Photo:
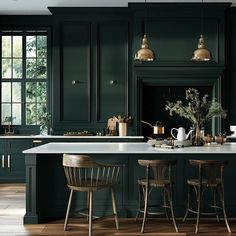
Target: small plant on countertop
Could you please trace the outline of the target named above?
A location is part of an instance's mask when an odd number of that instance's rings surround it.
[[[14,127],[12,125],[14,119],[16,119],[16,117],[8,116],[7,115],[4,119],[3,124],[7,124],[7,127],[3,129],[5,129],[5,134],[14,134]]]
[[[8,116],[6,116],[3,122],[3,123],[7,123],[7,125],[12,125],[13,120],[17,118],[16,117]]]
[[[119,115],[112,117],[117,121],[115,122],[123,123],[127,123],[131,121],[132,120],[131,116],[124,116]]]
[[[190,88],[186,90],[186,98],[187,102],[184,104],[182,101],[178,101],[175,103],[168,101],[167,100],[166,110],[169,110],[171,117],[174,113],[179,115],[179,116],[189,120],[192,122],[196,130],[195,139],[193,142],[194,145],[202,145],[202,139],[200,135],[200,131],[203,126],[204,123],[214,117],[217,117],[226,118],[226,111],[222,108],[221,104],[214,99],[210,101],[207,100],[208,96],[206,93],[202,98],[199,97],[199,93],[197,89],[191,88]]]

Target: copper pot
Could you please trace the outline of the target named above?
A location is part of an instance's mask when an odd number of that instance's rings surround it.
[[[153,130],[153,134],[164,134],[165,132],[165,127],[163,124],[162,125],[160,121],[157,121],[155,125],[151,125],[150,123],[145,121],[141,121],[141,122],[150,126]]]

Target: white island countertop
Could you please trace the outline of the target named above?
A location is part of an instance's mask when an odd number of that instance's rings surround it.
[[[0,134],[0,139],[10,139],[15,138],[20,139],[18,138],[26,139],[24,138],[35,139],[41,138],[40,139],[78,139],[89,139],[87,140],[94,139],[102,140],[105,139],[142,139],[145,137],[143,136],[100,136],[92,135],[94,136],[72,135],[40,135],[28,134],[30,135],[18,134],[8,135]]]
[[[197,147],[193,146],[189,147],[169,149],[163,148],[155,148],[146,143],[123,143],[119,142],[115,143],[114,142],[98,143],[99,142],[87,143],[85,142],[83,143],[63,142],[59,143],[54,142],[36,147],[29,149],[23,151],[23,153],[28,154],[61,154],[66,153],[89,154],[159,154],[157,153],[164,154],[224,154],[236,154],[236,143],[226,143],[223,145],[217,145]]]

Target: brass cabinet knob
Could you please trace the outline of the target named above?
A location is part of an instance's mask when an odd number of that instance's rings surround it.
[[[79,81],[73,80],[72,79],[72,83],[71,81],[72,85],[80,84],[79,83]]]

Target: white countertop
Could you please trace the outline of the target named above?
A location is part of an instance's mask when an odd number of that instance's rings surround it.
[[[66,153],[89,154],[148,154],[159,154],[157,153],[166,154],[172,154],[170,153],[179,154],[236,154],[236,143],[226,143],[223,145],[217,146],[217,145],[197,147],[193,146],[189,147],[169,149],[163,148],[155,148],[146,143],[120,143],[122,142],[116,143],[111,142],[105,143],[101,143],[95,142],[91,143],[72,143],[63,142],[59,143],[50,143],[29,149],[22,152],[28,154],[61,154]]]
[[[2,134],[1,136],[0,134],[0,138],[5,138],[9,139],[16,138],[28,138],[35,139],[33,138],[50,139],[72,139],[93,139],[123,139],[121,138],[130,139],[142,139],[145,137],[141,136],[77,136],[73,135],[69,136],[63,135],[23,135],[19,134],[11,135],[6,135]]]

